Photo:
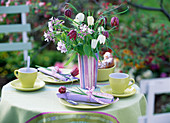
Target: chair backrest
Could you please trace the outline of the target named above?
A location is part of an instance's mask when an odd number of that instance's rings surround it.
[[[7,33],[22,32],[22,38],[23,42],[4,43],[0,43],[0,52],[9,51],[18,51],[23,50],[24,52],[24,60],[27,60],[28,52],[28,50],[32,48],[31,44],[32,43],[28,42],[27,32],[32,30],[31,29],[30,24],[27,24],[26,21],[26,13],[29,12],[29,6],[25,5],[20,5],[16,6],[11,6],[7,7],[3,6],[0,7],[0,14],[5,14],[3,13],[10,14],[21,14],[21,24],[12,24],[4,25],[0,25],[0,33]]]
[[[170,123],[170,113],[166,113],[154,114],[154,109],[155,105],[154,107],[155,101],[155,95],[158,94],[166,93],[170,93],[170,77],[168,78],[151,79],[142,80],[140,83],[141,92],[145,94],[146,94],[147,98],[147,105],[146,116],[143,116],[138,119],[138,123]]]

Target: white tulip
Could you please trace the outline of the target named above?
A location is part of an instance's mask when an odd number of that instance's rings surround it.
[[[74,21],[73,24],[74,26],[78,27],[78,23],[77,25],[78,22],[79,24],[79,20],[78,19],[74,19],[74,20],[75,22]],[[75,21],[76,22],[77,22],[76,24]]]
[[[88,27],[90,25],[94,25],[94,20],[93,16],[88,16],[87,19]]]
[[[100,32],[104,31],[104,27],[103,26],[99,26],[101,27],[98,27],[98,32]]]
[[[91,44],[91,48],[95,49],[97,45],[98,41],[99,40],[93,39],[92,38]]]
[[[78,13],[75,18],[76,19],[80,20],[78,21],[80,22],[84,21],[85,15],[82,13]]]
[[[97,39],[99,42],[100,40],[100,44],[103,44],[101,43],[105,44],[106,37],[104,35],[100,34]]]

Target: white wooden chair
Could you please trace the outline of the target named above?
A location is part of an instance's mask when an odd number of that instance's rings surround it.
[[[140,83],[141,92],[145,94],[146,94],[147,98],[147,105],[146,116],[139,117],[138,122],[139,123],[170,123],[170,113],[166,113],[154,114],[155,95],[155,94],[170,93],[170,77],[168,78],[151,79],[146,80],[142,80]]]
[[[22,38],[23,42],[4,43],[0,43],[0,52],[9,51],[18,51],[23,50],[24,52],[24,60],[27,60],[28,52],[28,50],[32,48],[30,42],[26,42],[28,41],[27,32],[31,30],[30,24],[27,24],[26,21],[26,13],[29,12],[29,6],[25,5],[19,5],[17,6],[11,6],[7,7],[3,6],[0,7],[0,14],[5,14],[3,13],[10,14],[14,14],[18,13],[21,14],[21,24],[12,24],[4,25],[0,25],[0,33],[7,33],[22,32]]]

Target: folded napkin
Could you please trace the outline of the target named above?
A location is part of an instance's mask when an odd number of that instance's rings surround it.
[[[105,99],[107,98],[99,98],[95,97],[92,95],[83,95],[70,92],[65,92],[67,93],[57,93],[58,98],[61,98],[67,100],[71,100],[79,102],[90,102],[94,103],[107,104],[114,103],[118,101],[118,97],[114,102],[114,98],[112,95],[112,98],[108,99],[110,98]]]
[[[69,79],[61,75],[56,72],[55,73],[52,71],[48,70],[44,68],[38,68],[39,71],[46,74],[54,77],[58,79],[63,81],[67,81]]]

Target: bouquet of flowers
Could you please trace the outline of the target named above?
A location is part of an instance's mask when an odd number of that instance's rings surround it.
[[[103,12],[98,18],[94,18],[92,14],[95,14],[89,11],[82,13],[78,13],[77,9],[72,5],[68,3],[67,6],[68,8],[65,9],[64,16],[60,16],[58,18],[52,17],[48,23],[49,30],[46,32],[44,32],[45,41],[52,41],[57,44],[57,50],[61,51],[61,53],[71,53],[73,54],[69,60],[67,61],[66,65],[70,63],[73,60],[77,53],[81,55],[85,55],[94,57],[97,61],[96,53],[99,54],[99,52],[103,46],[109,48],[113,50],[110,43],[111,43],[109,36],[109,33],[115,29],[118,29],[119,23],[119,19],[116,17],[112,17],[110,21],[110,24],[107,24],[108,22],[106,15],[117,9],[118,8],[112,7],[108,10]],[[64,18],[64,19],[69,21],[70,23],[70,27],[68,27],[64,25],[65,21],[59,18]],[[74,19],[71,18],[72,14],[73,14],[72,10],[74,11],[76,15]],[[109,26],[109,30],[107,30],[107,26]],[[116,14],[123,13],[121,12],[117,13],[115,12]],[[127,11],[126,9],[124,12]]]

